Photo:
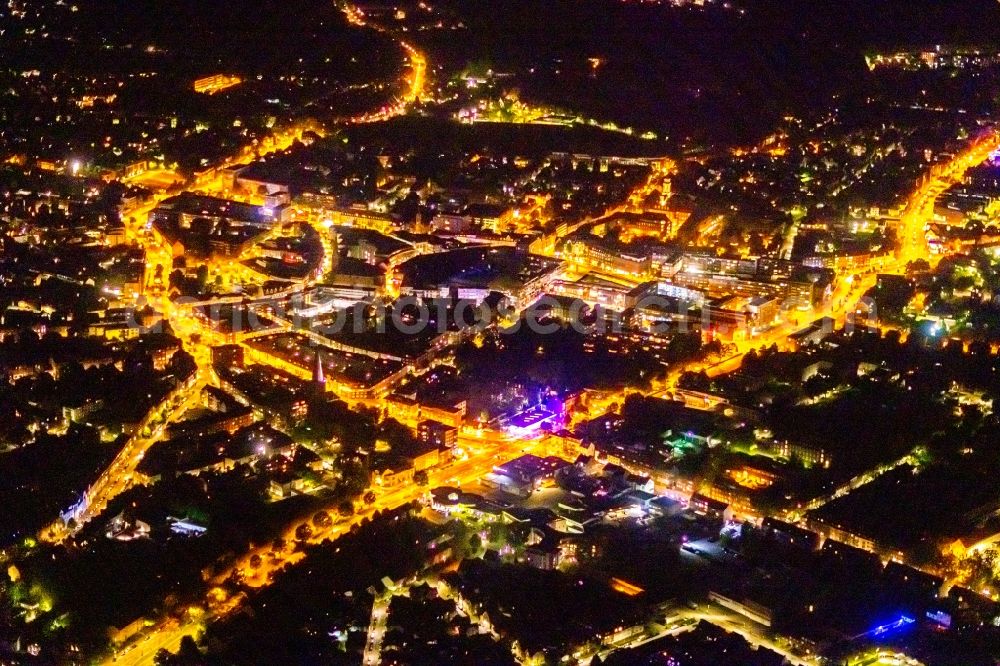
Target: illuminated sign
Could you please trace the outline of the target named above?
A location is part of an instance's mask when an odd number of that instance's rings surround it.
[[[895,632],[895,631],[907,628],[915,623],[915,619],[902,614],[899,619],[893,622],[878,626],[869,632],[868,636],[876,637],[888,635]]]
[[[943,611],[926,611],[926,617],[938,625],[946,629],[951,627],[952,619],[950,614]]]

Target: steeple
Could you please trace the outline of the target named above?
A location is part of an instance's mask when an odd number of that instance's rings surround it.
[[[312,380],[314,384],[320,387],[325,387],[325,377],[323,368],[321,352],[317,351],[313,373]]]

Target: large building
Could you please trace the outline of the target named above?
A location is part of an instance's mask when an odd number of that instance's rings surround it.
[[[440,449],[451,449],[456,445],[458,438],[458,431],[457,427],[431,420],[423,420],[418,424],[417,433],[417,437],[420,442],[429,446],[433,445]]]
[[[563,258],[574,265],[606,273],[620,275],[642,282],[652,274],[652,258],[650,254],[627,251],[598,237],[586,235],[573,238],[566,241],[562,253]]]
[[[241,77],[222,74],[216,74],[200,78],[194,81],[193,86],[195,92],[202,94],[207,94],[211,95],[226,89],[239,85],[242,81]]]
[[[230,200],[187,192],[165,199],[150,213],[150,219],[153,224],[158,226],[175,226],[181,229],[190,229],[195,219],[204,219],[216,224],[225,223],[232,227],[246,227],[269,228],[277,222],[283,222],[289,212],[285,207],[277,210]]]

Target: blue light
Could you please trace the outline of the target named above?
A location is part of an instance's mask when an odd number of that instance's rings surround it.
[[[901,615],[896,621],[876,627],[867,634],[873,637],[875,637],[886,635],[897,630],[904,629],[915,623],[915,619],[905,615]]]

